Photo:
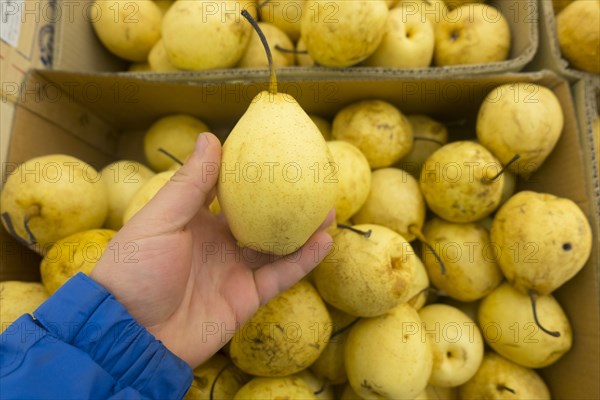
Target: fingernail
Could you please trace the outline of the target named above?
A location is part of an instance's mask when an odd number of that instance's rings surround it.
[[[203,134],[200,134],[197,140],[196,146],[196,150],[200,156],[203,156],[206,151],[207,148],[209,143],[206,134],[202,133]]]

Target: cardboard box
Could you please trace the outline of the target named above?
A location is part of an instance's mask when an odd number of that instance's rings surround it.
[[[0,18],[2,22],[0,32],[1,36],[0,45],[0,93],[1,97],[0,110],[0,159],[5,160],[14,110],[14,103],[17,99],[21,82],[30,68],[47,68],[52,66],[52,50],[54,26],[54,22],[51,17],[52,0],[22,0],[20,1],[3,1],[0,6]]]
[[[439,67],[424,69],[405,69],[371,68],[364,67],[349,69],[302,68],[302,74],[323,74],[340,76],[350,73],[363,77],[369,75],[401,75],[411,76],[423,74],[440,76],[451,74],[471,74],[518,71],[532,60],[538,45],[538,4],[536,0],[492,0],[487,2],[499,9],[509,23],[512,37],[511,50],[508,60],[494,63],[464,66]],[[127,69],[128,63],[109,53],[98,40],[91,25],[89,16],[91,0],[57,2],[58,12],[64,16],[57,20],[56,27],[53,68],[57,70],[111,72],[123,71]],[[497,14],[487,16],[492,21],[497,20]],[[238,69],[234,69],[234,74],[245,74]]]
[[[590,182],[587,155],[581,146],[586,137],[579,133],[569,84],[550,72],[455,78],[371,79],[343,79],[323,81],[280,79],[280,90],[292,94],[306,111],[330,117],[348,103],[367,98],[378,98],[393,102],[404,114],[425,113],[450,125],[450,140],[473,138],[477,111],[486,94],[500,84],[515,82],[534,82],[549,87],[558,97],[564,110],[565,128],[555,150],[528,182],[519,182],[520,189],[531,189],[570,198],[580,206],[591,222],[595,237],[592,257],[580,273],[554,293],[571,321],[574,333],[573,349],[556,364],[541,371],[555,399],[600,399],[599,331],[600,325],[598,230],[599,215],[597,209],[598,197]],[[126,158],[143,161],[141,141],[144,130],[159,117],[176,112],[188,113],[205,120],[222,139],[243,113],[256,93],[267,87],[265,78],[257,81],[234,78],[210,82],[172,82],[113,75],[85,75],[51,71],[33,71],[28,76],[17,107],[7,162],[3,164],[3,178],[18,164],[34,156],[59,152],[68,153],[100,168],[117,159]],[[0,279],[39,280],[39,257],[9,237],[5,229],[0,229],[1,240]]]
[[[539,44],[537,53],[532,61],[525,69],[529,71],[534,71],[542,69],[549,69],[554,71],[573,82],[581,79],[585,79],[600,82],[600,75],[578,70],[570,67],[568,62],[562,55],[558,41],[555,15],[552,3],[552,0],[540,0],[539,11]]]

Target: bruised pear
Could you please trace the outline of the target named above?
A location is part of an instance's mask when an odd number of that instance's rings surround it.
[[[228,136],[222,148],[222,163],[217,191],[221,208],[239,245],[252,248],[261,252],[286,256],[301,247],[315,231],[335,204],[337,193],[337,175],[331,154],[319,129],[294,98],[289,95],[278,93],[274,65],[269,61],[271,76],[269,91],[263,91],[258,94]],[[265,40],[264,44],[270,61],[270,50]],[[259,30],[258,24],[253,20],[254,28]],[[245,11],[245,18],[251,18]]]
[[[352,226],[351,229],[343,229],[334,235],[335,249],[315,268],[313,275],[318,291],[327,303],[349,314],[364,317],[373,317],[383,314],[408,299],[417,266],[416,255],[410,244],[399,234],[384,226],[365,224]]]
[[[461,223],[477,221],[487,216],[499,206],[501,199],[504,182],[504,176],[500,173],[502,167],[496,158],[485,148],[479,144],[469,141],[457,141],[445,145],[433,153],[426,161],[421,171],[420,187],[427,204],[432,211],[440,217],[448,221]]]
[[[331,319],[325,305],[312,285],[305,281],[300,281],[289,289],[281,293],[258,310],[256,314],[237,331],[231,341],[230,356],[234,363],[243,371],[256,376],[280,377],[296,373],[310,366],[319,356],[325,347],[331,334]]]

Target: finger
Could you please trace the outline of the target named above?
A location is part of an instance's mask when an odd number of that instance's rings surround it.
[[[330,235],[323,231],[318,231],[312,235],[304,246],[294,253],[283,257],[272,263],[263,266],[254,272],[254,279],[261,306],[265,304],[276,295],[292,286],[305,276],[322,261],[322,259],[333,249],[333,241]]]
[[[212,133],[203,133],[198,137],[194,152],[190,158],[143,208],[132,218],[131,222],[142,221],[145,230],[159,229],[162,233],[181,229],[195,216],[211,195],[218,179],[221,153],[221,146],[219,141]]]

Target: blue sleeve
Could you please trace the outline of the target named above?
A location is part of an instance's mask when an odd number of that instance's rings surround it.
[[[5,399],[127,399],[182,399],[192,382],[192,371],[190,366],[172,353],[132,318],[122,305],[106,290],[81,272],[66,283],[31,315],[24,315],[17,320],[0,335],[0,398]]]

